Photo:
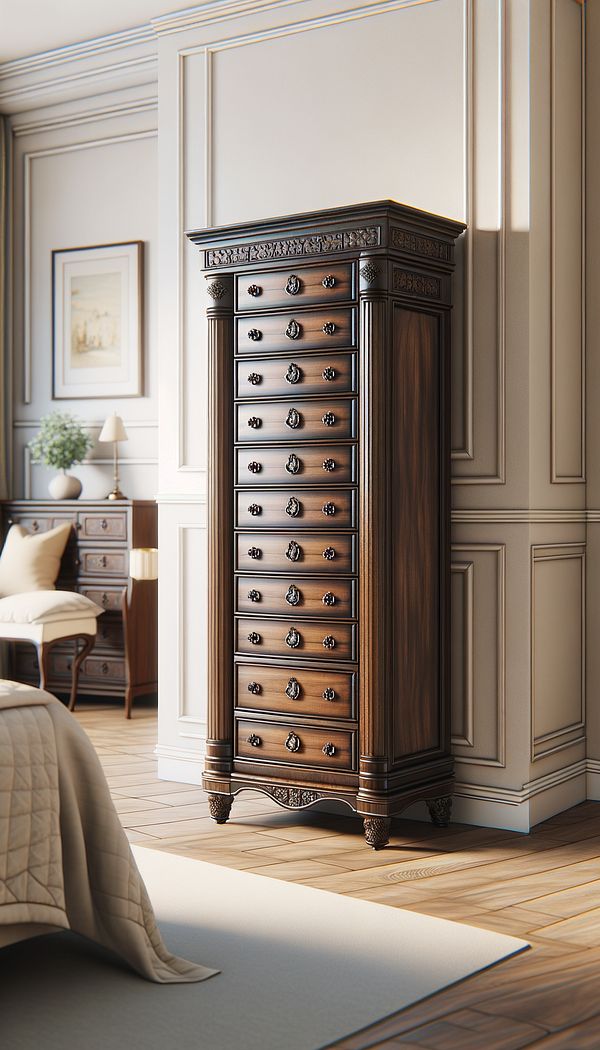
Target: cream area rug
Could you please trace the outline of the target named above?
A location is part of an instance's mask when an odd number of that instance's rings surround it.
[[[66,931],[13,945],[0,951],[0,1044],[8,1050],[288,1050],[317,1050],[527,947],[524,941],[473,927],[135,846],[134,852],[168,948],[186,959],[197,960],[222,972],[201,983],[189,985],[155,985],[139,977],[108,952]]]

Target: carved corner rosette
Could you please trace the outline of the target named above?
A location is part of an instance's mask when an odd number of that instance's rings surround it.
[[[376,256],[361,257],[359,265],[359,290],[361,295],[368,295],[374,293],[384,293],[387,289],[387,266],[385,260]]]
[[[207,314],[223,313],[230,314],[233,312],[233,276],[228,274],[219,274],[218,277],[211,273],[207,277],[207,284],[206,288],[207,296]]]

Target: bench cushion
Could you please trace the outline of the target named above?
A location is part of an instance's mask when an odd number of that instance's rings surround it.
[[[50,590],[36,590],[28,592],[16,594],[0,599],[0,624],[43,624],[61,622],[67,623],[78,620],[94,618],[105,612],[102,608],[85,596],[74,592]]]
[[[59,573],[61,561],[72,527],[69,521],[47,531],[36,534],[29,534],[22,526],[15,524],[9,529],[0,559],[0,596],[4,597],[24,592],[39,591],[47,591],[54,587]]]

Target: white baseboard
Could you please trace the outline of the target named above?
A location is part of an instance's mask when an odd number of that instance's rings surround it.
[[[201,783],[204,766],[204,749],[191,750],[165,745],[158,745],[155,750],[158,760],[157,774],[159,779],[164,780],[192,784],[198,787]]]

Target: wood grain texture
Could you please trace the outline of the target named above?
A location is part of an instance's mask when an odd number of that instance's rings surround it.
[[[353,299],[356,294],[355,267],[350,263],[329,263],[319,265],[297,268],[292,265],[287,270],[249,272],[239,276],[236,280],[236,309],[242,311],[298,307],[320,304],[325,300],[329,303],[337,303]]]
[[[241,399],[250,397],[257,399],[289,395],[293,391],[297,396],[357,393],[357,365],[356,354],[346,353],[306,354],[296,360],[292,349],[288,356],[275,358],[253,358],[236,361],[236,396]]]

